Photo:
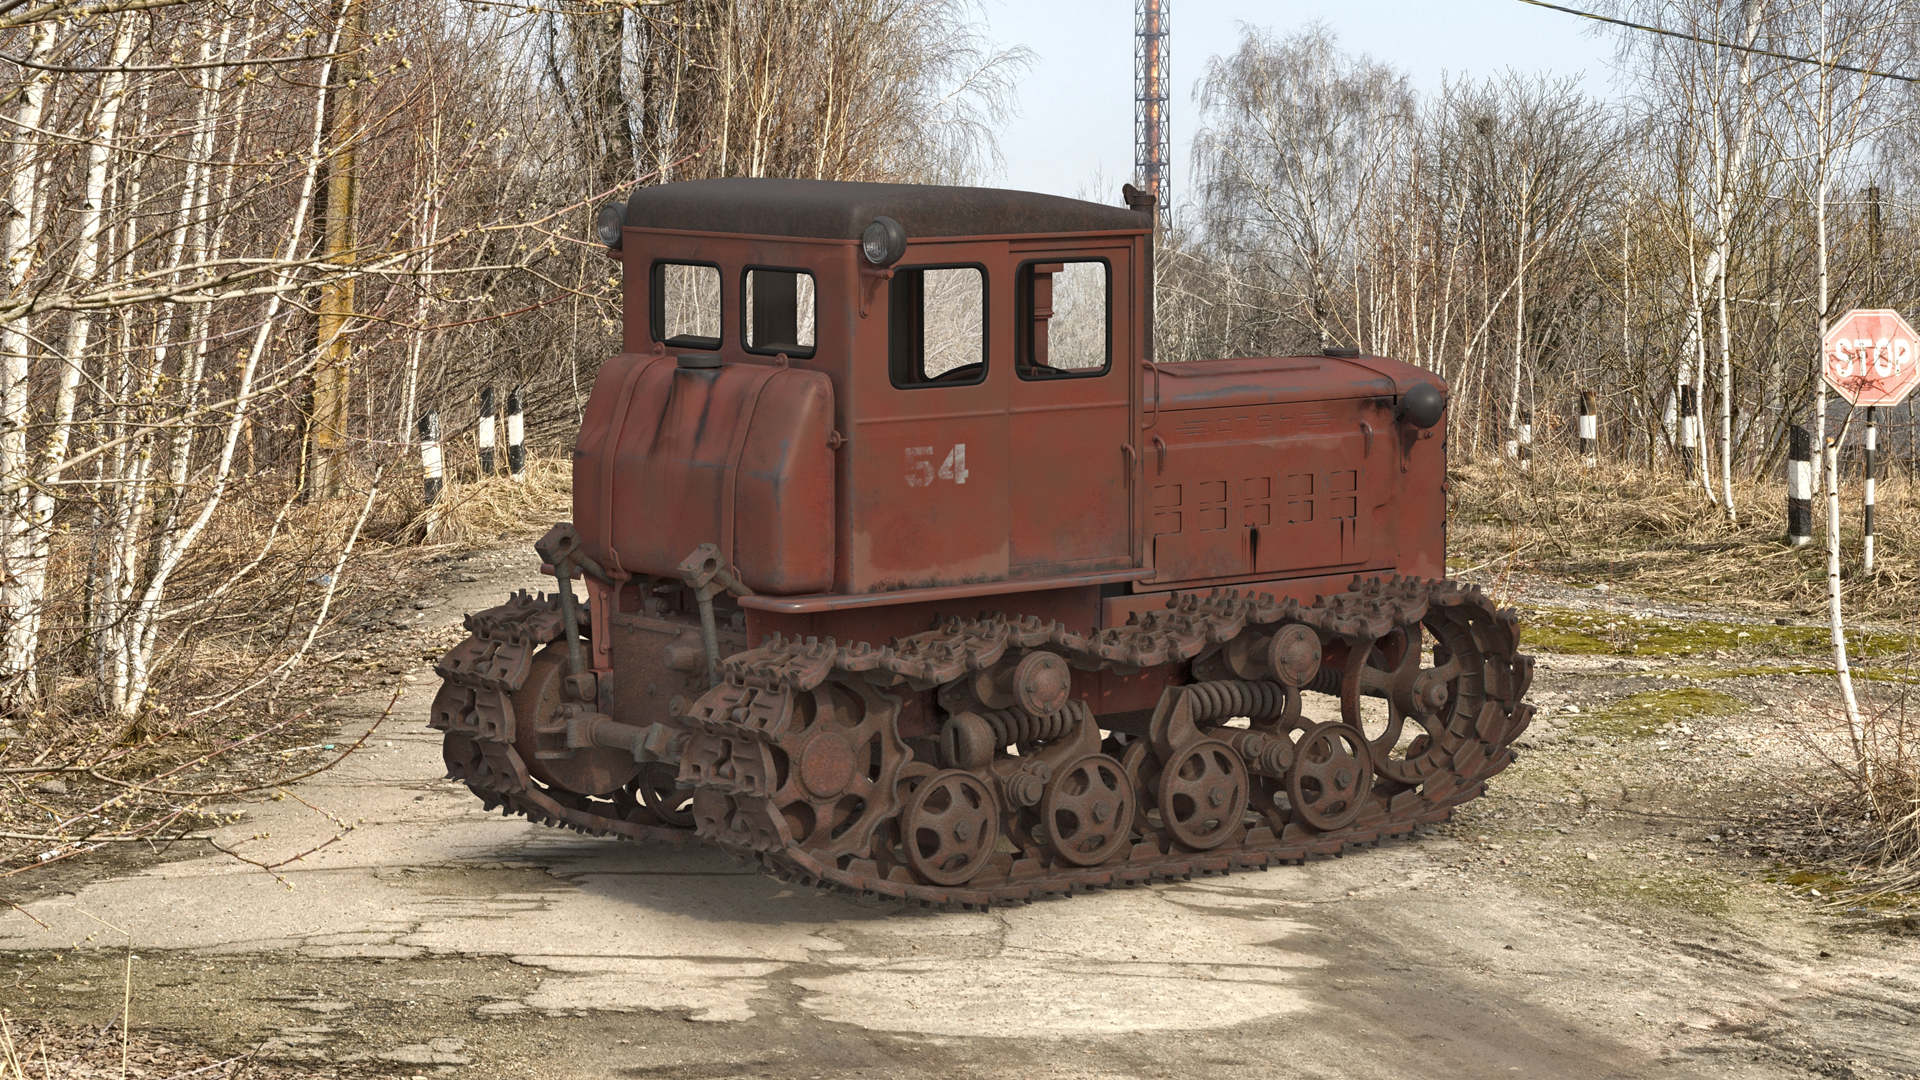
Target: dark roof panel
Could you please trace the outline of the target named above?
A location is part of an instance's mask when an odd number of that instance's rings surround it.
[[[1150,216],[1129,209],[1043,194],[985,188],[786,179],[724,178],[678,182],[637,189],[627,202],[627,227],[854,240],[877,215],[889,216],[902,223],[909,237],[969,236],[1087,232],[1144,231],[1150,227]]]

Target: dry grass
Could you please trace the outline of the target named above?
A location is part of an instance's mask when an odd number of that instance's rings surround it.
[[[252,1053],[220,1056],[195,1046],[177,1044],[157,1035],[136,1031],[128,1035],[120,1030],[116,1020],[100,1030],[80,1026],[16,1020],[0,1011],[0,1080],[92,1080],[97,1077],[124,1080],[278,1080],[338,1078],[340,1071],[323,1065],[315,1067],[259,1061]]]
[[[1461,463],[1452,469],[1450,551],[1453,567],[1514,568],[1577,584],[1607,584],[1636,591],[1776,614],[1816,615],[1825,605],[1825,558],[1818,505],[1815,544],[1795,549],[1785,543],[1785,482],[1736,481],[1737,522],[1679,475],[1610,463],[1589,469],[1568,455],[1543,454],[1526,471],[1503,459]],[[1878,485],[1876,567],[1870,579],[1862,567],[1859,485],[1842,485],[1843,577],[1849,621],[1903,624],[1914,616],[1913,597],[1920,592],[1920,484],[1897,476]]]
[[[515,483],[504,476],[483,478],[448,489],[431,516],[422,504],[416,504],[415,520],[435,543],[456,546],[485,546],[504,541],[539,537],[554,523],[571,519],[571,462],[565,459],[539,459],[528,461],[523,480]]]

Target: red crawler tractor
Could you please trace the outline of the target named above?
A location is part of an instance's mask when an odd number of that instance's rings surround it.
[[[904,899],[975,905],[1330,854],[1443,819],[1514,759],[1509,746],[1527,725],[1531,659],[1517,654],[1516,617],[1444,575],[1445,392],[1431,372],[1353,352],[1165,364],[1151,362],[1150,215],[1141,210],[997,190],[731,178],[650,187],[602,213],[601,239],[625,268],[624,349],[599,371],[574,454],[574,518],[535,545],[561,588],[468,616],[469,638],[445,656],[431,723],[445,733],[446,766],[490,807],[597,834],[716,844],[784,876]]]

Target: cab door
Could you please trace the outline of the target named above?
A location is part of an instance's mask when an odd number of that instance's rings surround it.
[[[854,378],[859,393],[852,406],[851,467],[846,493],[851,543],[847,550],[847,591],[866,593],[1000,580],[1008,576],[1006,390],[1009,374],[1004,354],[1005,284],[990,273],[1005,248],[977,243],[916,243],[880,289],[885,305],[875,304],[874,316],[884,313],[885,362],[861,364]]]
[[[1130,358],[1135,351],[1130,311],[1131,248],[1116,247],[1019,251],[1014,281],[1014,376],[1009,385],[1009,454],[1010,568],[1015,577],[1033,577],[1132,566],[1128,479],[1124,445],[1128,442]]]

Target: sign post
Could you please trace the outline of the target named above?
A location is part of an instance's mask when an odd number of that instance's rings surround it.
[[[1898,312],[1884,308],[1851,311],[1834,325],[1823,340],[1822,373],[1829,385],[1852,405],[1867,409],[1864,492],[1864,567],[1870,574],[1874,565],[1874,511],[1876,492],[1877,408],[1897,406],[1920,382],[1920,338]]]

